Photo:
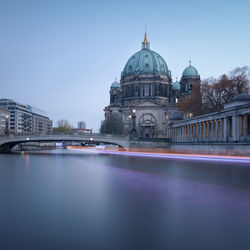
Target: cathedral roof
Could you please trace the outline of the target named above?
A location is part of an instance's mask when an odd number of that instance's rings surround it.
[[[157,53],[151,50],[150,49],[149,45],[150,45],[147,39],[147,34],[145,33],[144,41],[142,43],[142,49],[134,54],[130,58],[127,62],[122,73],[122,77],[124,77],[128,75],[151,74],[164,74],[170,76],[170,72],[169,71],[166,63],[164,59]]]
[[[188,67],[184,69],[182,76],[197,76],[199,75],[197,69],[193,66],[191,65],[191,61],[189,61],[189,65]]]
[[[174,90],[180,90],[180,85],[178,81],[177,81],[173,83],[172,88]]]
[[[120,83],[119,82],[115,80],[111,85],[111,88],[120,88]]]

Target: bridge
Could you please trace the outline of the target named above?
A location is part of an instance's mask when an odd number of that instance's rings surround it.
[[[0,153],[10,153],[14,146],[15,146],[22,143],[33,142],[39,142],[43,143],[48,142],[76,142],[95,143],[100,144],[98,143],[113,144],[118,145],[126,150],[129,148],[130,142],[129,137],[127,136],[116,135],[98,134],[76,134],[78,135],[71,134],[65,135],[67,134],[55,134],[45,135],[31,134],[27,134],[25,135],[18,135],[0,136]]]

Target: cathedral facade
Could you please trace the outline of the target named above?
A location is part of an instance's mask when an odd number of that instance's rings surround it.
[[[200,83],[200,77],[196,68],[190,65],[184,70],[180,81],[173,82],[171,72],[162,56],[150,49],[150,44],[147,38],[147,32],[142,43],[142,49],[130,57],[125,66],[121,74],[120,82],[116,81],[112,83],[110,90],[110,105],[104,108],[105,114],[105,120],[113,118],[120,120],[122,134],[128,135],[129,134],[135,137],[147,138],[148,137],[166,137],[167,129],[167,124],[172,120],[178,120],[182,119],[182,113],[177,109],[176,104],[182,96],[190,95],[192,91],[192,85]]]

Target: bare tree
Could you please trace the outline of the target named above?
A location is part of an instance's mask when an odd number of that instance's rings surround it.
[[[247,93],[249,92],[250,84],[250,68],[246,66],[242,67],[238,67],[233,70],[229,72],[229,79],[233,82],[235,90],[237,94]]]
[[[224,74],[219,79],[211,78],[205,79],[202,83],[201,94],[202,92],[202,100],[204,113],[213,112],[223,109],[225,103],[227,103],[231,101],[233,97],[238,94],[235,91],[233,82]]]
[[[57,128],[54,128],[54,131],[57,132],[70,133],[73,126],[71,125],[70,124],[67,120],[63,119],[58,121],[57,122]]]
[[[117,114],[111,114],[109,117],[102,122],[100,130],[101,133],[112,134],[121,134],[122,132],[122,124],[120,116]]]
[[[248,93],[250,88],[250,71],[249,67],[245,66],[236,68],[234,70],[230,71],[228,75],[224,74],[217,79],[212,77],[206,79],[202,81],[201,86],[195,88],[195,86],[193,87],[191,96],[186,97],[181,99],[177,106],[181,111],[185,112],[192,112],[194,116],[207,113],[218,111],[223,109],[224,105],[232,100],[236,95],[244,93]]]

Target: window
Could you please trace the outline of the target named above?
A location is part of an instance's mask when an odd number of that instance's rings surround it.
[[[144,92],[143,85],[141,85],[140,88],[140,95],[141,97],[144,96]]]
[[[144,85],[144,96],[149,96],[149,85]]]

